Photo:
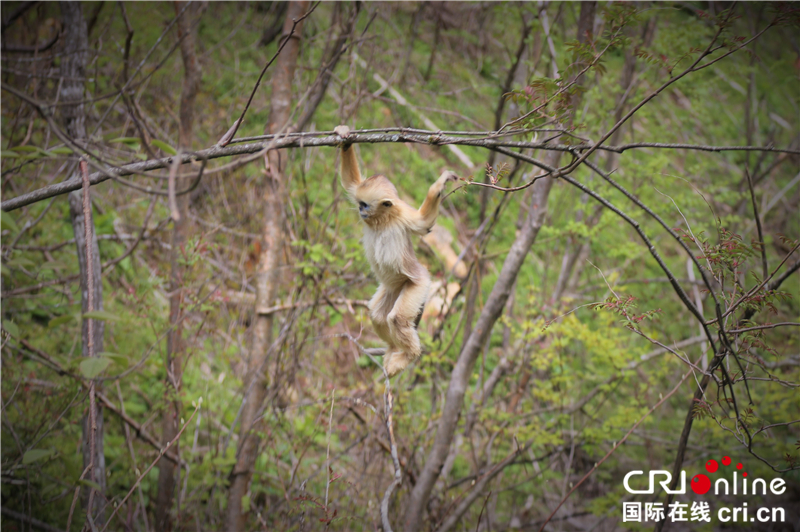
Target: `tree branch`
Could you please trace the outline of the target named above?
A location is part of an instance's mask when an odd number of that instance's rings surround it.
[[[451,144],[482,147],[490,149],[512,147],[567,152],[583,148],[582,146],[556,145],[541,143],[507,141],[495,138],[470,138],[450,136],[433,131],[392,128],[398,134],[380,134],[367,132],[375,130],[353,131],[348,139],[348,143],[415,143],[439,146]],[[217,146],[181,156],[181,164],[199,161],[260,153],[267,150],[291,148],[339,147],[342,138],[332,132],[310,133],[291,133],[283,135],[267,135],[259,137],[267,142],[237,144],[224,147]],[[65,181],[41,188],[2,202],[0,208],[7,212],[56,196],[65,194],[81,188],[81,179],[70,179]],[[111,179],[169,167],[174,157],[168,157],[119,166],[90,174],[90,185],[97,185]],[[770,147],[719,147],[712,151],[736,150],[770,151],[800,154],[797,150],[783,150]],[[34,105],[44,117],[47,113],[39,103],[3,83],[2,88]],[[702,149],[706,147],[689,145],[652,145],[651,147],[682,149]],[[464,135],[481,135],[484,133],[455,132]],[[492,187],[505,191],[514,191],[496,187]],[[603,147],[603,149],[612,149],[615,147]]]

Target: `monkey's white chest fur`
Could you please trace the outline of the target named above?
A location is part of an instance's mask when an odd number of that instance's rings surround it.
[[[380,232],[365,226],[362,240],[366,256],[378,281],[383,284],[403,283],[413,274],[410,270],[416,262],[410,240],[404,227],[399,224],[394,227],[383,228]]]

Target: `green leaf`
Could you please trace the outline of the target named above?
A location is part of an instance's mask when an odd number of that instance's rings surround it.
[[[53,483],[47,485],[42,488],[41,492],[40,492],[42,496],[45,496],[50,493],[60,488],[61,487],[57,484]]]
[[[57,327],[61,325],[75,321],[77,321],[77,316],[74,314],[67,314],[65,315],[59,316],[49,321],[47,327],[52,328]]]
[[[134,145],[139,146],[140,142],[139,138],[133,137],[122,137],[114,139],[107,141],[113,143],[123,143],[132,147]]]
[[[92,319],[102,321],[120,321],[120,317],[114,314],[104,311],[93,311],[82,314],[84,319]]]
[[[128,368],[128,362],[129,362],[127,357],[123,355],[109,352],[100,352],[97,356],[103,357],[109,359],[118,365],[124,368]]]
[[[24,466],[46,458],[54,454],[54,450],[34,449],[25,452],[22,462]]]
[[[76,484],[84,486],[91,487],[98,491],[102,491],[102,487],[97,483],[88,479],[79,479]]]
[[[111,363],[111,360],[107,358],[97,357],[85,358],[80,364],[80,370],[84,377],[88,379],[92,379],[96,377],[105,370],[107,366]]]
[[[2,150],[2,152],[0,152],[0,156],[3,158],[19,158],[20,156],[18,153],[10,150]]]
[[[72,149],[71,149],[67,147],[58,147],[60,148],[56,148],[49,150],[49,154],[50,153],[54,155],[70,155],[73,153]]]
[[[61,270],[67,267],[67,265],[61,262],[57,261],[45,262],[40,268],[39,271],[56,270]]]
[[[13,267],[20,267],[33,266],[36,264],[31,260],[24,257],[17,257],[10,260],[5,263]]]
[[[235,464],[236,460],[235,456],[233,457],[227,457],[222,456],[212,459],[212,464],[219,467],[224,468]]]
[[[162,141],[158,140],[152,140],[151,144],[156,147],[160,149],[166,153],[172,155],[176,155],[177,151],[172,147],[168,144]]]
[[[11,148],[14,151],[20,153],[25,152],[29,153],[33,153],[41,151],[41,149],[37,147],[28,145],[24,145],[26,146],[19,146]]]
[[[19,338],[19,330],[16,324],[10,321],[3,320],[2,326],[7,332],[11,337]]]
[[[14,233],[18,233],[19,229],[16,223],[11,215],[7,213],[3,212],[0,216],[0,227],[3,229],[7,229]]]

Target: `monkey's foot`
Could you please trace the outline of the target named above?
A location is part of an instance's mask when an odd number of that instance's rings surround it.
[[[348,138],[350,134],[350,130],[348,126],[344,125],[339,125],[334,129],[334,133],[335,133],[339,136],[344,139]]]
[[[384,367],[387,373],[390,378],[400,373],[409,365],[410,361],[403,351],[396,351],[384,357]]]

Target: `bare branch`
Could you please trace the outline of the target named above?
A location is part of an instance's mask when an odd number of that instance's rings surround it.
[[[389,518],[389,503],[392,493],[400,484],[402,480],[402,470],[400,466],[397,447],[393,430],[393,420],[392,416],[393,410],[393,399],[388,375],[384,372],[386,380],[385,405],[385,409],[386,423],[390,441],[391,456],[394,469],[394,479],[385,492],[382,500],[380,509],[382,526],[385,532],[393,532]]]
[[[47,532],[63,532],[62,530],[37,519],[30,517],[26,515],[9,509],[5,507],[0,507],[0,513],[12,519],[28,524],[37,529]]]
[[[199,409],[202,402],[202,396],[199,400],[197,405],[188,420],[183,425],[177,435],[161,449],[157,457],[146,469],[140,476],[123,499],[115,506],[114,510],[105,525],[100,532],[104,532],[119,510],[149,472],[167,452],[171,446],[177,442],[182,434],[189,425]]]
[[[104,407],[120,417],[122,421],[135,430],[137,436],[157,450],[161,449],[162,445],[138,423],[125,413],[122,408],[118,407],[107,397],[102,393],[98,392],[97,395],[98,400],[103,403]],[[35,347],[24,339],[18,339],[20,345],[26,350],[46,362],[49,367],[58,374],[62,376],[68,376],[78,381],[84,389],[89,390],[89,383],[81,377],[72,374],[68,372],[52,357],[47,353]],[[165,457],[174,463],[179,463],[178,459],[172,452],[166,452]]]
[[[254,86],[250,96],[239,118],[234,123],[228,131],[220,140],[218,146],[226,146],[235,135],[238,130],[239,126],[243,123],[246,113],[250,106],[257,90],[265,73],[277,58],[292,38],[298,25],[314,11],[320,2],[317,2],[304,14],[300,18],[294,19],[289,34],[283,40],[277,51],[262,70]]]
[[[483,147],[489,149],[513,147],[569,152],[583,148],[582,146],[554,145],[543,143],[512,142],[489,138],[476,139],[448,136],[434,131],[393,128],[399,134],[389,135],[374,134],[369,130],[353,131],[348,139],[349,143],[415,143],[439,146],[451,144]],[[337,147],[342,139],[333,132],[315,132],[311,133],[290,133],[257,137],[270,142],[231,145],[226,147],[217,146],[192,153],[186,153],[181,156],[181,164],[187,164],[193,161],[206,160],[259,153],[267,150],[293,148]],[[5,201],[0,206],[3,211],[9,212],[39,201],[80,189],[81,179],[70,179],[65,181],[38,189]],[[169,167],[174,157],[166,157],[110,168],[90,174],[90,185],[96,185],[111,179]],[[49,110],[40,103],[14,88],[3,84],[1,88],[23,99],[35,107],[45,119],[50,119]],[[735,150],[753,150],[794,153],[794,150],[782,150],[770,147],[720,147],[714,151]],[[526,188],[544,175],[538,175],[523,186],[508,189],[475,182],[470,184],[492,187],[502,191],[514,191]],[[699,149],[704,148],[690,145],[661,145],[654,147],[681,149]],[[84,152],[91,157],[96,157],[76,143],[67,142],[75,151]],[[483,135],[484,132],[456,132],[463,135]],[[525,160],[540,167],[543,165],[527,156]],[[143,192],[153,193],[151,189],[142,187]],[[51,124],[58,134],[59,130],[55,124]]]
[[[756,223],[759,240],[762,263],[762,277],[766,278],[768,274],[768,267],[762,225],[758,210],[752,179],[750,175],[749,169],[745,168],[745,172],[748,184],[754,214],[754,218]]]
[[[728,332],[732,334],[758,330],[771,329],[779,327],[787,327],[785,326],[794,327],[800,327],[800,323],[790,322],[783,322],[781,323],[771,324],[738,329],[729,330]]]

